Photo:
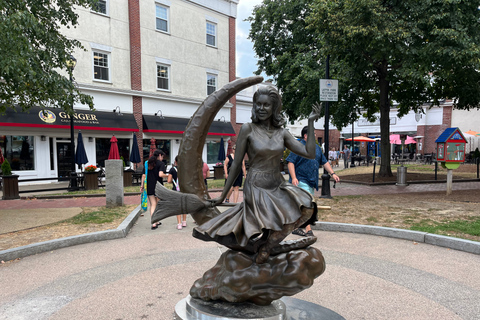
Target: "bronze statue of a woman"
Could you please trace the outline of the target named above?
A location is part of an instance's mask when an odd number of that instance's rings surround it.
[[[308,132],[306,146],[298,141],[283,127],[284,119],[281,113],[282,102],[278,91],[272,86],[263,86],[253,95],[252,123],[244,123],[237,138],[235,156],[221,196],[215,199],[209,199],[203,183],[200,158],[192,157],[192,151],[201,152],[206,134],[206,125],[212,121],[221,104],[241,89],[261,81],[262,77],[252,77],[234,81],[208,97],[195,114],[187,127],[180,149],[179,173],[183,174],[180,192],[172,192],[158,184],[155,192],[160,199],[152,219],[152,223],[173,215],[190,213],[198,225],[193,231],[193,236],[204,241],[214,241],[231,249],[223,253],[216,265],[205,273],[203,277],[195,282],[190,291],[192,297],[208,301],[217,299],[233,302],[250,301],[263,306],[285,295],[292,295],[311,286],[313,282],[325,269],[324,259],[319,250],[310,246],[316,241],[316,237],[308,237],[290,241],[282,242],[295,228],[307,222],[312,225],[317,219],[317,207],[310,193],[286,181],[277,166],[286,148],[299,155],[308,158],[315,158],[314,121],[318,119],[321,111],[320,105],[314,105],[308,119]],[[242,167],[242,159],[248,155],[249,167],[243,191],[244,201],[222,212],[215,208],[222,203]]]
[[[298,141],[283,127],[284,119],[281,113],[281,98],[277,90],[272,86],[263,86],[253,95],[252,123],[246,123],[242,126],[237,139],[235,157],[222,193],[219,198],[209,200],[214,206],[222,203],[241,168],[243,156],[248,155],[249,168],[243,191],[243,202],[201,225],[195,229],[194,235],[204,240],[211,239],[229,247],[234,243],[236,249],[247,248],[253,242],[253,251],[258,252],[256,263],[264,263],[269,256],[271,249],[277,245],[296,228],[309,220],[316,220],[316,205],[310,194],[286,181],[278,169],[278,164],[283,155],[285,147],[297,154],[307,158],[315,158],[314,121],[318,119],[320,112],[320,107],[316,104],[308,119],[308,138],[305,146]]]

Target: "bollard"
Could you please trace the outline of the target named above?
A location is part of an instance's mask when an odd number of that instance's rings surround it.
[[[330,199],[332,198],[330,190],[330,176],[326,171],[324,168],[324,172],[321,177],[322,181],[321,194],[320,198],[326,198]]]
[[[403,164],[401,166],[397,168],[397,181],[396,185],[399,186],[407,186],[408,184],[406,182],[407,167],[404,167]]]
[[[479,170],[480,158],[476,158],[477,170],[477,179],[479,179]]]

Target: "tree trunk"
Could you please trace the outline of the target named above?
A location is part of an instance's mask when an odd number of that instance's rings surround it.
[[[390,152],[390,143],[389,139],[390,133],[389,129],[390,125],[389,114],[390,109],[389,100],[389,82],[387,78],[388,71],[387,70],[388,66],[386,61],[383,61],[378,71],[379,77],[380,99],[380,120],[381,142],[381,161],[379,173],[379,176],[383,177],[388,176],[393,176],[391,169],[390,159],[391,157]]]

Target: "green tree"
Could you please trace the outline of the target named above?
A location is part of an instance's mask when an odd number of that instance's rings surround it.
[[[312,33],[306,32],[307,25],[305,20],[311,12],[310,7],[312,0],[264,0],[262,5],[256,6],[252,16],[247,19],[252,23],[249,38],[253,40],[253,46],[258,58],[258,67],[257,74],[263,72],[272,77],[276,85],[282,92],[283,110],[292,121],[301,117],[306,117],[311,111],[312,104],[318,101],[319,91],[319,80],[324,73],[319,66],[319,60],[325,58],[320,55],[317,36]]]
[[[341,128],[361,114],[372,120],[380,113],[381,141],[381,155],[390,155],[389,134],[389,112],[392,107],[396,108],[400,117],[412,110],[418,110],[423,104],[438,105],[442,99],[454,99],[454,107],[463,109],[478,108],[480,101],[479,45],[480,39],[479,11],[480,1],[442,0],[312,0],[304,4],[306,16],[299,20],[304,27],[303,33],[310,35],[304,38],[314,40],[317,57],[331,55],[332,78],[339,79],[340,93],[339,102],[331,104],[334,124]],[[254,10],[251,36],[255,43],[256,54],[260,57],[259,68],[269,74],[267,69],[261,63],[269,59],[275,63],[279,58],[265,49],[276,45],[277,30],[270,38],[266,33],[253,34],[254,29],[273,30],[274,26],[265,19],[260,27],[256,18],[266,6],[274,6],[269,13],[282,20],[285,16],[280,14],[293,0],[282,0],[277,6],[266,0],[264,4]],[[381,158],[380,175],[392,175],[389,156]],[[275,21],[276,25],[298,24],[289,18],[286,23]],[[294,108],[296,104],[290,102],[285,108]],[[291,59],[291,65],[300,59]],[[281,87],[283,92],[289,88]]]
[[[87,105],[93,109],[93,99],[89,96],[81,93],[69,79],[71,72],[67,67],[67,61],[76,47],[81,48],[80,42],[74,39],[69,39],[60,33],[61,27],[73,28],[78,24],[78,16],[75,12],[74,6],[90,7],[95,4],[97,0],[58,0],[54,1],[38,0],[0,0],[0,114],[5,112],[6,108],[17,105],[26,110],[33,106],[52,107],[59,107],[70,113],[75,102]],[[68,76],[62,75],[62,70],[67,70]]]

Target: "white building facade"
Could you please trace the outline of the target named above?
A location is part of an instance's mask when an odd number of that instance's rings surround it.
[[[238,0],[101,0],[95,10],[77,8],[80,24],[74,29],[62,29],[65,35],[80,41],[85,50],[79,49],[73,54],[77,61],[73,74],[79,90],[94,97],[95,111],[90,111],[87,106],[75,105],[74,130],[75,140],[81,130],[89,164],[103,166],[108,156],[110,140],[114,134],[118,141],[120,153],[128,165],[134,133],[137,137],[140,152],[146,162],[151,142],[155,139],[155,147],[166,151],[166,164],[172,164],[180,146],[179,142],[190,118],[198,107],[209,94],[235,79],[235,22]],[[4,155],[13,165],[14,174],[20,174],[20,179],[58,177],[68,175],[71,162],[70,137],[70,121],[68,116],[58,109],[49,109],[48,120],[40,114],[41,106],[34,106],[28,114],[10,111],[0,121],[0,146]],[[220,137],[228,138],[235,135],[230,120],[235,107],[234,99],[220,110],[217,117],[220,121],[215,121],[210,128],[203,154],[203,160],[212,165],[217,161]]]

